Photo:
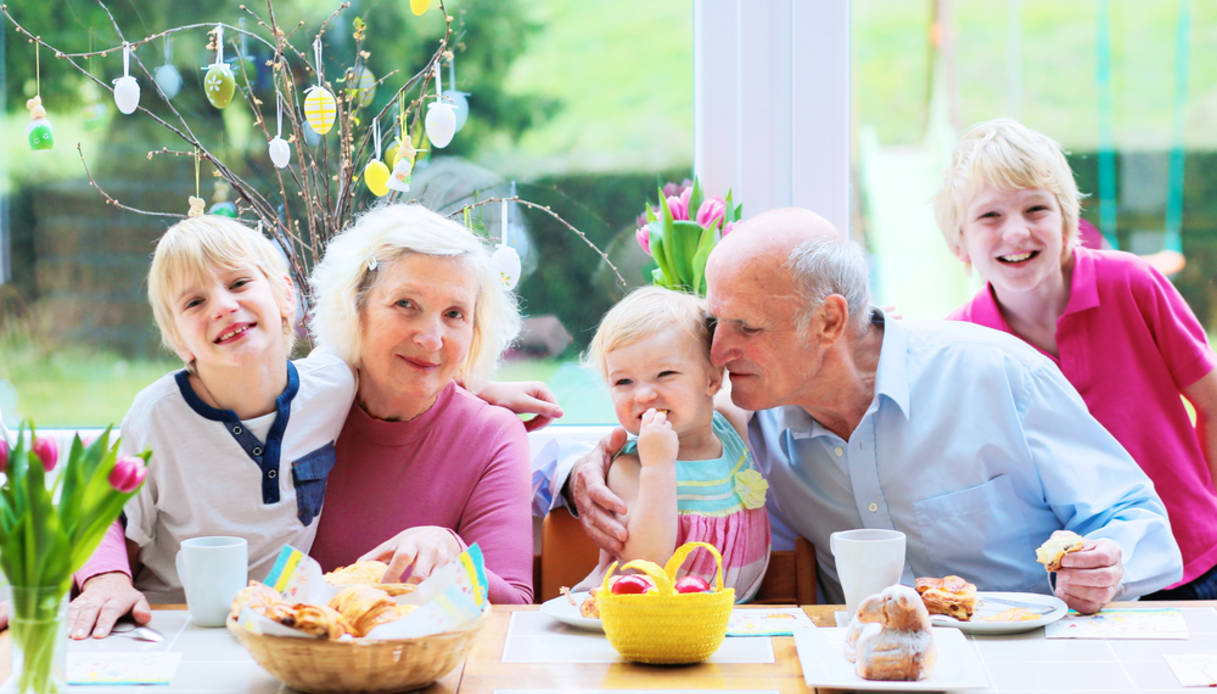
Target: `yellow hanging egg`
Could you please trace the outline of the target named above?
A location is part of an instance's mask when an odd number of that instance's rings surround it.
[[[421,15],[426,12],[430,5],[430,0],[410,0],[410,7],[412,12],[417,16]]]
[[[216,109],[224,109],[231,101],[235,91],[235,82],[231,69],[228,64],[218,63],[208,67],[206,76],[204,80],[204,88],[207,99]]]
[[[381,197],[387,194],[390,172],[387,166],[381,161],[374,159],[367,164],[363,172],[363,176],[365,184],[374,195]]]
[[[307,91],[304,103],[304,114],[309,125],[318,135],[325,135],[333,126],[336,114],[336,104],[335,99],[331,92],[322,86],[317,85],[312,87]]]

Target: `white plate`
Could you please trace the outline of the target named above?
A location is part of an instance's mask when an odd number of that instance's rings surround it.
[[[572,605],[567,596],[559,596],[545,602],[538,608],[541,612],[554,619],[581,629],[596,631],[604,631],[600,619],[585,617],[580,614],[578,606],[587,596],[588,592],[572,592],[569,597],[576,602]]]
[[[1069,610],[1066,604],[1055,596],[1043,594],[1015,592],[999,592],[981,591],[977,594],[978,602],[971,620],[964,622],[945,615],[931,615],[931,621],[935,626],[954,627],[969,633],[982,634],[1008,634],[1029,631],[1043,627],[1064,617]],[[983,617],[995,615],[1008,609],[1013,605],[1000,603],[995,600],[986,600],[986,598],[1002,598],[1051,610],[1038,619],[1018,621],[985,621]]]
[[[842,648],[847,628],[817,628],[806,630],[795,630],[795,642],[805,681],[809,687],[873,691],[935,691],[982,688],[989,687],[990,683],[975,647],[958,629],[932,628],[936,649],[936,664],[929,678],[918,681],[888,681],[866,680],[856,674],[855,665],[845,658]]]

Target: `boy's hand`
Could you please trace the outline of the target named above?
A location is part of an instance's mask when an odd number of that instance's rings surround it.
[[[637,445],[640,462],[643,467],[669,464],[675,461],[679,448],[679,440],[664,412],[651,408],[646,411],[642,417]]]
[[[68,615],[68,636],[73,639],[86,639],[90,634],[95,638],[102,638],[109,635],[116,621],[130,612],[137,625],[147,624],[151,618],[150,606],[144,594],[133,587],[130,577],[120,571],[94,575],[83,584],[81,593],[70,603]]]
[[[564,413],[553,394],[542,381],[496,382],[492,381],[487,383],[477,395],[490,404],[503,407],[519,415],[531,414],[536,415],[524,422],[527,431],[534,431],[542,428],[555,419],[562,417]]]
[[[433,570],[455,559],[464,549],[451,530],[437,526],[419,526],[402,531],[359,558],[358,561],[378,560],[390,564],[381,582],[389,583],[410,581],[417,583],[428,577]]]

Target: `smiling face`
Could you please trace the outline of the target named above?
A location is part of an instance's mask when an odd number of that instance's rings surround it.
[[[359,400],[370,414],[382,419],[409,420],[428,410],[441,390],[456,377],[468,354],[473,337],[473,322],[478,286],[465,261],[458,257],[434,256],[412,253],[379,267],[375,283],[368,292],[360,310],[359,321],[363,336],[359,354]]]
[[[971,263],[984,280],[992,284],[999,297],[1054,292],[1064,288],[1062,264],[1067,257],[1063,233],[1064,223],[1060,207],[1054,195],[1043,189],[1001,190],[987,184],[975,194],[965,208],[962,226],[962,242],[957,252],[961,260]]]
[[[681,329],[675,329],[649,335],[629,344],[607,351],[604,356],[605,369],[616,416],[621,425],[632,434],[638,434],[643,413],[652,408],[664,411],[678,436],[710,425],[713,411],[713,396],[721,386],[721,370],[712,368],[699,341]]]
[[[286,359],[291,343],[284,329],[295,310],[293,299],[285,295],[279,302],[268,278],[258,269],[250,264],[233,268],[210,267],[180,284],[172,294],[172,316],[180,341],[176,348],[178,355],[187,363],[193,362],[196,370],[258,366],[272,361],[279,362]]]

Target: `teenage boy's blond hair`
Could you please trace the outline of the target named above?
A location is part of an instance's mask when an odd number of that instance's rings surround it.
[[[674,331],[683,331],[696,341],[701,348],[708,368],[710,363],[709,356],[712,337],[711,319],[704,300],[696,296],[659,287],[647,286],[633,291],[609,310],[603,317],[588,348],[585,361],[607,380],[606,354],[614,350],[629,346],[652,335]]]
[[[216,215],[205,215],[186,219],[170,227],[157,243],[148,276],[148,297],[164,346],[179,355],[188,351],[174,321],[174,302],[178,291],[184,282],[198,280],[214,270],[230,270],[253,265],[268,279],[277,304],[282,307],[294,300],[287,262],[275,244],[258,232],[230,218]],[[289,310],[289,317],[283,321],[283,330],[288,339],[287,347],[289,352],[294,341],[296,313]]]
[[[1072,173],[1060,146],[1056,141],[1013,120],[1002,118],[977,124],[965,133],[955,148],[945,172],[942,185],[933,198],[937,224],[949,248],[958,255],[963,245],[963,227],[967,206],[978,191],[987,184],[1002,190],[1044,189],[1054,196],[1061,210],[1063,221],[1062,236],[1066,258],[1077,243],[1080,194]]]

